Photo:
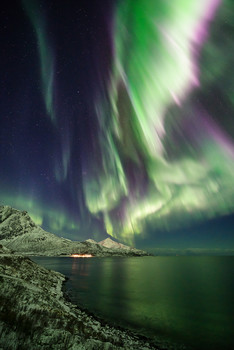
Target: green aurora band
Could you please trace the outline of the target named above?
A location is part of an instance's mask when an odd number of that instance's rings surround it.
[[[228,213],[233,211],[234,196],[232,182],[234,171],[233,159],[234,149],[226,133],[217,124],[210,114],[198,103],[194,103],[194,97],[207,83],[207,71],[212,70],[212,66],[199,66],[200,55],[209,47],[209,31],[212,21],[222,8],[220,0],[191,1],[179,0],[173,2],[161,0],[125,0],[119,2],[115,12],[113,34],[113,62],[107,91],[103,91],[96,108],[99,125],[98,141],[99,147],[94,146],[93,155],[85,166],[87,173],[83,180],[86,204],[92,214],[104,217],[107,232],[117,238],[130,242],[134,242],[134,235],[145,232],[145,225],[165,230],[186,225],[190,220],[198,220]],[[212,77],[218,73],[212,72]]]
[[[22,3],[33,27],[35,31],[38,45],[38,51],[40,63],[41,86],[43,98],[46,109],[46,115],[48,116],[61,140],[61,157],[55,159],[54,170],[55,177],[58,183],[60,183],[66,180],[68,175],[68,170],[70,162],[70,136],[68,128],[61,125],[56,115],[55,90],[55,56],[52,44],[48,32],[45,14],[43,8],[37,0],[22,0]],[[61,127],[63,127],[63,133],[59,132]]]
[[[63,94],[59,95],[59,78],[55,79],[57,52],[51,35],[53,24],[49,27],[48,3],[35,0],[22,0],[22,5],[34,31],[37,45],[43,111],[52,132],[50,145],[53,149],[48,151],[50,169],[41,169],[49,178],[33,173],[33,164],[28,164],[26,151],[21,156],[24,161],[19,166],[19,182],[8,187],[1,182],[1,202],[23,210],[27,210],[37,224],[60,235],[70,232],[74,239],[83,239],[103,232],[103,220],[107,233],[121,240],[133,244],[135,234],[139,238],[162,231],[186,227],[193,222],[234,212],[234,191],[233,186],[234,168],[233,123],[230,119],[234,109],[234,81],[232,72],[234,63],[233,30],[233,0],[174,1],[158,0],[118,0],[114,11],[112,33],[112,60],[108,82],[104,79],[97,88],[98,96],[95,102],[96,115],[90,116],[90,137],[86,151],[86,140],[79,143],[82,160],[81,176],[79,159],[74,151],[74,125],[68,109],[63,117]],[[86,117],[77,112],[81,126]],[[25,178],[23,164],[31,175]],[[51,181],[52,188],[46,185]],[[97,117],[97,122],[91,119]],[[21,178],[26,180],[26,186]]]
[[[40,61],[42,91],[46,108],[47,113],[50,118],[52,122],[55,122],[56,116],[55,118],[54,97],[54,57],[50,42],[48,38],[46,27],[46,22],[42,13],[42,9],[39,4],[36,0],[22,0],[22,3],[34,29],[36,33],[38,45],[38,49]]]

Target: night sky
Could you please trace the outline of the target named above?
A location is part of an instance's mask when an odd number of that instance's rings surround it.
[[[155,0],[93,0],[61,1],[21,0],[1,4],[1,36],[0,57],[1,61],[0,138],[0,203],[28,211],[34,221],[48,231],[76,240],[105,238],[108,234],[124,242],[138,246],[220,248],[234,248],[234,185],[234,74],[234,5],[232,0],[175,1]]]

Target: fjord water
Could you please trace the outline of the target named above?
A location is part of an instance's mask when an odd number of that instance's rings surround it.
[[[135,331],[148,337],[178,343],[182,343],[194,349],[234,349],[233,331],[234,319],[234,305],[233,301],[234,285],[234,257],[211,256],[207,257],[177,256],[173,257],[107,258],[33,258],[33,260],[47,268],[58,271],[69,277],[67,287],[71,292],[72,301],[93,313],[110,322]]]

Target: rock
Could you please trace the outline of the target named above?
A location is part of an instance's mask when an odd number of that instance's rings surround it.
[[[12,253],[11,250],[5,247],[1,244],[0,245],[0,254],[11,254]]]
[[[87,239],[85,242],[91,243],[94,244],[98,244],[95,240],[91,239]]]

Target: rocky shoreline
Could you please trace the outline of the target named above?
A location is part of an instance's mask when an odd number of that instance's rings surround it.
[[[84,350],[101,349],[110,350],[125,349],[132,350],[139,349],[146,350],[159,348],[128,331],[124,331],[115,327],[110,326],[72,304],[64,293],[64,284],[66,280],[65,276],[57,272],[47,270],[33,262],[27,257],[4,253],[0,255],[0,280],[1,284],[0,295],[0,349],[16,350],[19,349],[31,349],[35,350],[48,349],[64,350],[65,349]]]

